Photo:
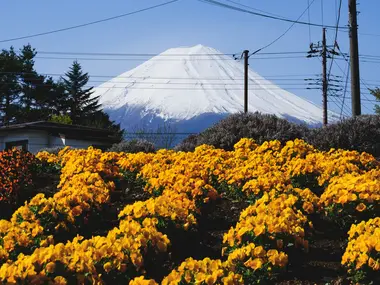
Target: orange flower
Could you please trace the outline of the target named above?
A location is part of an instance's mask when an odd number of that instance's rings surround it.
[[[356,210],[360,212],[361,212],[365,210],[366,210],[367,207],[366,206],[364,203],[361,203],[357,205]]]

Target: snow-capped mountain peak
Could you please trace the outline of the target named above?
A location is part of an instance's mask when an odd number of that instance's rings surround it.
[[[185,121],[191,125],[191,120],[200,124],[199,118],[206,116],[209,120],[201,120],[203,125],[191,126],[191,130],[208,128],[207,122],[213,123],[216,118],[220,118],[229,114],[243,111],[244,106],[243,85],[244,67],[241,63],[215,49],[201,45],[190,47],[171,48],[131,70],[126,72],[95,88],[94,96],[100,96],[100,103],[113,120],[120,123],[126,129],[141,124],[154,126],[165,121],[181,124]],[[319,124],[322,119],[322,109],[314,104],[278,87],[252,70],[249,70],[249,112],[256,112],[269,113],[296,121],[301,121],[311,124]]]

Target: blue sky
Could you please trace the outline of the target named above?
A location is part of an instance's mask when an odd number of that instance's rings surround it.
[[[0,43],[0,48],[8,48],[12,45],[17,48],[29,43],[39,51],[90,52],[113,53],[159,53],[173,47],[201,44],[215,48],[224,53],[238,53],[245,49],[253,51],[269,43],[285,31],[292,24],[254,16],[206,4],[196,0],[181,0],[173,4],[123,18],[77,29],[29,39]],[[130,12],[150,6],[165,2],[152,0],[114,0],[110,1],[100,0],[79,0],[53,1],[49,0],[27,1],[19,1],[3,0],[2,5],[2,17],[0,17],[0,40],[63,28]],[[321,62],[316,58],[257,59],[251,58],[250,67],[261,75],[276,78],[280,75],[291,79],[293,75],[305,75],[297,78],[310,78],[309,74],[317,74],[321,72]],[[359,10],[359,26],[360,54],[379,55],[380,36],[366,34],[380,34],[378,14],[380,7],[380,1],[360,1]],[[321,41],[322,28],[312,26],[310,35],[308,26],[295,25],[283,38],[262,52],[307,51],[310,43],[309,34],[313,42]],[[297,19],[308,5],[308,0],[234,0],[236,2],[288,18]],[[142,61],[105,61],[79,60],[85,70],[94,75],[117,75],[139,65]],[[322,23],[322,1],[323,1],[323,24],[334,25],[336,21],[336,4],[338,0],[315,0],[310,9],[311,22]],[[65,73],[73,60],[44,59],[39,57],[36,61],[38,71],[42,73]],[[361,62],[361,78],[372,87],[380,83],[379,69],[380,63]],[[321,105],[321,91],[303,89],[289,91]],[[348,34],[341,31],[338,35],[338,42],[342,51],[348,52]],[[348,0],[343,0],[340,26],[348,24]],[[362,113],[372,113],[373,102],[363,101]],[[340,112],[341,98],[336,103],[330,102],[329,109]],[[342,71],[334,64],[331,74],[343,76]],[[291,88],[282,81],[274,79],[274,82],[285,89]],[[342,60],[336,60],[343,70],[347,69],[347,63]],[[328,42],[332,43],[334,32],[328,29]],[[346,99],[347,106],[345,112],[350,113],[350,99]],[[363,100],[374,99],[369,95],[363,94]],[[308,22],[308,12],[301,19]],[[235,5],[225,0],[219,0],[224,3]],[[367,94],[365,86],[361,89]],[[46,57],[50,55],[39,55]]]

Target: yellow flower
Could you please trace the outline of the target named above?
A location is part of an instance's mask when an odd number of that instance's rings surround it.
[[[58,276],[54,278],[54,283],[52,284],[57,285],[67,285],[67,281],[64,277],[60,276]]]
[[[55,262],[50,262],[46,264],[46,271],[49,273],[54,273],[56,265],[55,266]]]
[[[103,265],[103,269],[108,273],[112,270],[112,266],[111,262],[107,262]]]

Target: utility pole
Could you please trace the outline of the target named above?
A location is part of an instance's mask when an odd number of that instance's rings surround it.
[[[322,80],[317,80],[317,83],[309,83],[309,85],[316,85],[320,86],[321,81],[322,81],[322,96],[323,116],[322,120],[325,127],[328,123],[328,91],[338,91],[339,85],[329,83],[328,75],[330,77],[327,73],[327,59],[330,58],[332,54],[339,55],[339,53],[335,51],[335,45],[327,45],[326,38],[326,28],[323,28],[322,43],[320,41],[316,44],[310,43],[310,50],[308,53],[308,58],[315,57],[322,57]],[[330,81],[338,81],[332,79]],[[316,89],[314,88],[307,88],[310,89]],[[333,97],[334,95],[329,94]]]
[[[322,69],[322,81],[323,101],[322,99],[323,107],[323,124],[325,127],[328,123],[328,119],[327,110],[328,106],[327,101],[328,83],[327,76],[327,54],[326,33],[326,28],[323,28],[322,50],[322,64],[323,68]]]
[[[250,54],[249,55],[249,50],[244,50],[239,59],[234,53],[233,58],[236,60],[241,60],[244,56],[244,113],[248,113],[248,93],[249,73],[249,57],[261,51],[263,49],[261,48],[254,52]]]
[[[352,103],[352,116],[356,116],[361,115],[360,81],[359,62],[358,34],[357,17],[357,0],[349,0],[349,26],[350,32],[349,30],[350,44],[350,55],[351,77],[351,89],[352,95],[351,93]]]
[[[248,50],[244,50],[243,52],[244,60],[244,113],[248,113],[248,68],[249,62],[248,64],[249,56],[249,52]]]

